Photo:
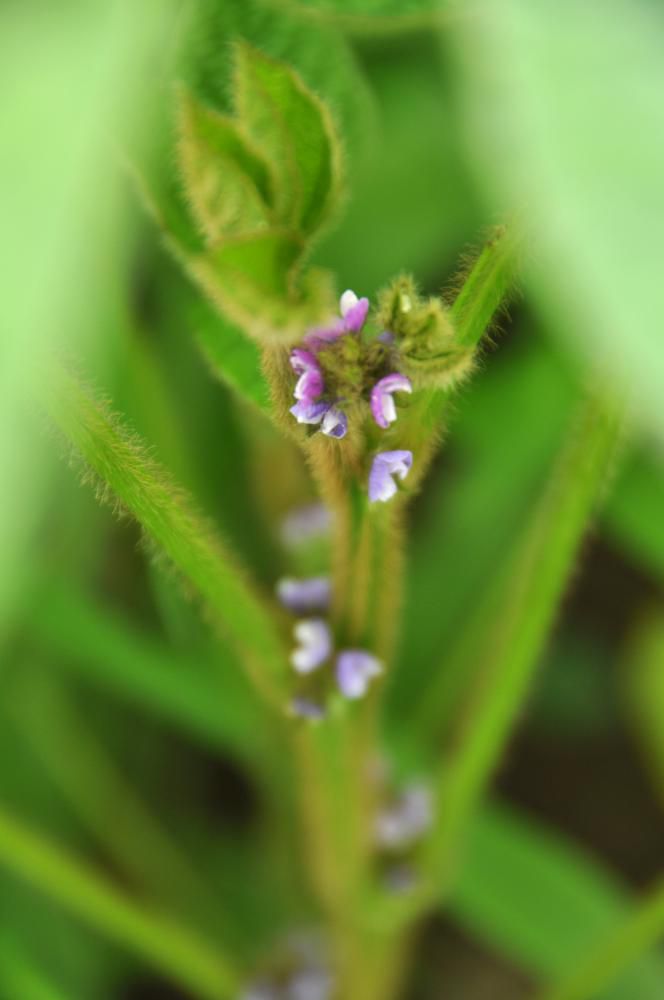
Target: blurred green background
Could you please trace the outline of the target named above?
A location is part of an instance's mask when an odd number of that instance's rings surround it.
[[[255,704],[229,658],[172,580],[149,558],[132,523],[115,519],[73,475],[39,408],[40,376],[51,352],[76,359],[218,524],[268,589],[286,564],[277,525],[290,507],[309,498],[310,485],[271,430],[212,375],[196,340],[220,322],[166,255],[132,184],[132,163],[146,164],[181,212],[173,171],[173,84],[183,79],[214,106],[227,105],[230,44],[238,35],[292,64],[331,106],[345,139],[350,196],[338,226],[317,246],[315,260],[338,273],[338,286],[371,296],[398,271],[412,272],[427,293],[445,289],[488,225],[520,212],[535,232],[521,297],[504,317],[477,375],[458,397],[445,448],[411,514],[402,642],[389,693],[385,733],[394,741],[482,590],[513,543],[562,439],[571,407],[596,369],[628,397],[633,421],[606,505],[587,545],[538,676],[538,685],[496,781],[496,797],[474,832],[459,890],[449,910],[423,929],[412,998],[529,997],[536,977],[564,968],[581,945],[617,919],[632,891],[648,886],[664,865],[664,202],[664,9],[646,0],[495,0],[474,4],[397,0],[220,0],[41,4],[9,1],[0,9],[0,216],[2,223],[0,374],[0,649],[0,799],[2,805],[91,862],[134,897],[154,900],[252,965],[290,928],[308,921],[308,899],[273,860],[273,836],[262,815]],[[0,995],[7,1000],[184,997],[133,954],[72,916],[39,888],[0,867]],[[630,1000],[664,997],[664,963],[655,954],[605,996]]]

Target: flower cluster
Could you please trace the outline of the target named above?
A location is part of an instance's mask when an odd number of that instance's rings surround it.
[[[336,686],[343,696],[353,700],[365,696],[372,679],[382,673],[383,667],[381,661],[368,651],[358,648],[335,651],[331,629],[325,618],[310,613],[325,611],[329,604],[330,594],[329,581],[324,577],[298,579],[287,577],[278,581],[276,591],[278,598],[287,609],[297,614],[309,614],[295,621],[293,632],[296,645],[291,654],[290,662],[295,672],[302,677],[314,674],[318,675],[322,667],[333,665],[333,673]],[[298,695],[290,705],[294,714],[314,719],[323,717],[324,711],[320,701],[312,697]]]
[[[331,977],[327,971],[314,968],[310,969],[304,968],[278,980],[267,980],[256,982],[242,993],[240,1000],[328,1000],[332,995],[333,986]]]
[[[429,789],[421,783],[413,783],[406,786],[397,797],[378,813],[375,824],[375,838],[379,847],[389,850],[400,850],[412,846],[430,827],[432,819],[432,805]]]
[[[324,538],[329,534],[332,526],[332,516],[330,511],[323,503],[312,503],[291,510],[283,519],[280,525],[280,535],[282,543],[288,548],[295,549]]]
[[[324,434],[337,439],[346,436],[348,426],[346,414],[340,407],[341,400],[325,398],[325,380],[318,358],[318,352],[347,334],[358,335],[364,325],[370,303],[367,298],[358,299],[350,289],[341,296],[340,305],[341,318],[329,327],[311,330],[304,339],[305,348],[295,348],[291,351],[290,363],[298,378],[294,391],[296,402],[290,411],[299,423],[318,425]]]
[[[357,400],[365,399],[375,424],[384,431],[398,419],[394,393],[412,393],[412,383],[406,375],[388,369],[394,362],[394,338],[387,330],[372,339],[366,339],[364,328],[369,309],[368,298],[359,298],[350,290],[346,290],[340,298],[340,317],[328,327],[309,331],[300,346],[290,352],[290,365],[298,377],[294,388],[295,403],[289,410],[299,423],[316,426],[327,436],[340,439],[348,433],[347,405]],[[398,490],[397,481],[405,479],[412,464],[411,451],[382,451],[374,456],[368,484],[369,499],[373,501],[388,501]]]
[[[392,796],[377,814],[374,825],[374,843],[381,853],[384,866],[384,879],[386,888],[395,893],[402,893],[412,890],[417,881],[417,870],[411,853],[430,828],[433,820],[433,805],[429,788],[421,782],[408,783],[398,794]]]
[[[268,965],[252,983],[242,991],[239,1000],[330,1000],[336,992],[327,951],[319,937],[309,932],[299,932],[280,944],[279,951],[272,955]]]

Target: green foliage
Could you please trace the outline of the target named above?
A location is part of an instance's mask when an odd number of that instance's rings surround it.
[[[389,708],[400,726],[404,707],[414,705],[428,689],[440,660],[440,651],[452,648],[473,613],[478,595],[515,546],[524,520],[565,432],[568,414],[578,392],[561,360],[547,345],[528,340],[520,352],[513,352],[509,364],[501,369],[496,356],[458,401],[447,448],[452,471],[435,470],[414,528],[410,548],[410,572],[407,578],[402,650],[391,685]],[[440,723],[454,714],[454,699],[440,705]],[[452,683],[450,663],[445,671]]]
[[[53,982],[49,981],[35,965],[33,959],[22,951],[21,947],[14,941],[10,939],[2,939],[0,943],[0,986],[8,996],[19,996],[28,1000],[66,1000],[66,996]]]
[[[307,10],[295,10],[281,3],[276,4],[268,0],[245,0],[241,3],[229,3],[224,0],[200,0],[194,15],[188,46],[186,73],[193,89],[211,104],[231,113],[234,109],[233,96],[228,87],[230,45],[236,40],[244,40],[261,52],[294,68],[309,89],[331,109],[340,126],[349,155],[348,169],[356,174],[359,164],[372,158],[372,146],[379,137],[376,93],[358,57],[343,33],[329,24],[318,24],[307,16]]]
[[[233,89],[236,117],[228,120],[198,105],[190,96],[181,107],[179,156],[186,195],[197,223],[211,248],[205,255],[193,254],[169,236],[169,242],[190,275],[197,281],[221,313],[260,341],[295,338],[301,329],[324,317],[330,308],[331,292],[327,278],[301,275],[302,262],[310,241],[336,208],[341,194],[341,157],[339,143],[328,110],[289,67],[268,58],[246,44],[236,44]]]
[[[529,286],[560,341],[586,361],[600,358],[634,393],[636,411],[661,440],[664,433],[664,411],[661,400],[664,360],[658,328],[664,309],[664,288],[660,280],[661,226],[652,222],[664,218],[664,193],[659,179],[664,171],[664,71],[657,41],[664,27],[662,6],[645,2],[591,0],[580,5],[570,0],[556,6],[524,0],[506,0],[477,22],[472,18],[458,20],[457,51],[464,89],[464,104],[472,132],[472,147],[487,191],[502,210],[506,198],[517,206],[531,204],[539,249],[531,261]]]
[[[306,236],[315,233],[335,209],[340,195],[342,181],[339,143],[328,112],[322,103],[289,68],[265,57],[243,44],[237,48],[234,84],[237,113],[248,133],[272,165],[275,176],[276,211],[281,222]]]
[[[240,399],[248,401],[266,415],[270,413],[269,391],[261,367],[260,351],[256,343],[245,336],[240,329],[208,307],[206,303],[201,303],[195,314],[194,323],[199,345],[214,374],[237,393]]]
[[[256,702],[226,649],[221,657],[213,648],[180,653],[156,638],[137,630],[111,611],[95,605],[87,596],[63,584],[52,582],[41,587],[28,619],[35,639],[49,648],[62,669],[81,676],[110,694],[118,696],[180,727],[194,739],[215,748],[223,748],[243,758],[252,759],[259,744],[255,737],[261,718]]]
[[[664,525],[659,515],[664,505],[664,473],[656,451],[653,455],[644,449],[634,453],[626,462],[606,509],[604,520],[608,531],[617,543],[627,547],[635,561],[654,574],[660,580],[664,579]]]
[[[586,954],[570,972],[561,976],[558,982],[542,992],[540,1000],[590,1000],[599,995],[627,968],[645,951],[657,943],[661,936],[664,923],[664,882],[660,881],[626,916],[619,926]]]
[[[49,893],[66,908],[98,928],[109,937],[143,957],[156,967],[209,1000],[231,1000],[237,987],[237,974],[231,962],[224,957],[216,941],[214,947],[199,940],[173,920],[131,900],[108,883],[89,866],[72,858],[63,850],[2,809],[0,813],[0,863],[22,878],[34,883],[41,891]]]
[[[664,703],[664,615],[658,605],[646,617],[639,621],[624,655],[623,672],[623,687],[625,694],[626,715],[632,727],[634,738],[640,746],[652,783],[655,793],[660,801],[664,801],[664,733],[661,722]]]
[[[431,27],[442,22],[448,12],[438,0],[314,0],[306,5],[300,0],[273,0],[277,5],[296,11],[302,15],[328,22],[342,24],[346,29],[373,34],[394,33],[419,30]]]
[[[0,724],[0,993],[23,998],[168,991],[167,979],[194,996],[244,996],[253,981],[291,969],[294,928],[318,928],[342,1000],[382,1000],[448,989],[483,993],[495,988],[481,949],[457,949],[458,977],[443,966],[415,921],[443,905],[471,936],[545,985],[545,1000],[654,1000],[662,991],[662,958],[651,949],[664,927],[657,849],[659,818],[619,726],[622,710],[656,798],[661,802],[662,518],[660,364],[655,356],[662,283],[657,280],[662,73],[655,40],[661,15],[644,0],[546,6],[510,0],[474,10],[419,0],[206,0],[134,10],[127,0],[108,6],[74,1],[64,19],[0,12],[0,75],[10,102],[0,190],[8,223],[0,404],[3,566],[0,601],[4,693]],[[242,564],[270,591],[281,576],[332,574],[334,648],[366,647],[385,667],[358,702],[342,699],[333,656],[311,677],[297,677],[287,662],[294,619],[261,592]],[[321,354],[328,396],[344,407],[350,426],[344,441],[295,425],[288,414],[294,383],[286,348],[335,313],[338,292],[347,287],[372,300],[363,342],[375,360],[359,393],[356,339]],[[431,786],[435,823],[406,847],[375,842],[394,797],[416,777]],[[84,368],[109,389],[123,421],[57,365],[52,387],[23,392],[49,347],[75,335]],[[587,845],[587,858],[513,809],[481,802],[500,759],[510,796],[562,816]],[[45,402],[82,477],[131,524],[116,524],[65,471],[53,474],[46,445],[32,454]],[[367,475],[376,450],[412,449],[413,468],[393,502],[368,504]],[[395,425],[379,430],[369,416],[368,395],[385,364],[410,374],[414,393],[398,398]],[[109,181],[119,147],[173,260],[164,257]],[[610,498],[601,487],[614,462],[618,411],[604,371],[635,388],[635,422]],[[331,533],[299,546],[281,530],[282,518],[320,493],[333,512]],[[534,699],[530,685],[591,522],[596,533]],[[328,712],[318,723],[295,717],[294,695],[309,692]],[[620,886],[625,874],[656,885],[640,902]],[[513,215],[520,223],[490,228],[484,249],[463,252],[484,226]],[[533,754],[505,750],[520,716]],[[389,303],[376,311],[375,290],[397,277]],[[604,740],[620,753],[620,765],[607,774]],[[143,112],[139,143],[124,124]],[[410,983],[409,941],[422,948]],[[217,381],[210,379],[192,348],[197,341]],[[616,880],[590,859],[611,856]],[[443,431],[449,439],[441,463],[433,464]],[[396,664],[392,652],[402,620],[404,636]],[[22,543],[34,523],[34,552]]]
[[[282,681],[285,667],[283,649],[275,624],[260,600],[250,589],[243,572],[221,542],[191,508],[188,498],[178,492],[162,471],[132,438],[74,377],[61,370],[55,379],[49,405],[54,421],[74,449],[124,507],[137,519],[148,535],[165,553],[173,564],[198,591],[235,644],[258,688],[273,695]]]
[[[478,601],[479,622],[464,637],[464,662],[469,665],[458,731],[454,733],[453,749],[440,774],[438,816],[432,837],[428,863],[444,877],[449,877],[451,863],[459,848],[460,836],[483,791],[526,695],[540,654],[549,633],[588,524],[602,496],[615,456],[619,418],[601,397],[593,397],[582,407],[541,497],[503,574],[497,575],[490,585],[487,607]],[[430,689],[423,711],[428,721],[441,703]],[[439,687],[447,694],[444,669],[439,675]]]
[[[555,978],[584,960],[587,954],[628,916],[633,902],[626,890],[577,848],[506,804],[486,803],[478,813],[469,830],[463,866],[449,905],[456,920],[488,945],[515,960],[523,968],[543,981]],[[664,979],[664,962],[654,953],[640,959],[612,986],[592,995],[598,1000],[655,1000],[661,995]]]
[[[223,236],[235,231],[242,232],[251,231],[270,222],[272,203],[271,183],[267,164],[251,147],[235,121],[199,104],[191,95],[183,92],[180,99],[179,118],[179,162],[185,190],[194,219],[207,242],[213,245]]]

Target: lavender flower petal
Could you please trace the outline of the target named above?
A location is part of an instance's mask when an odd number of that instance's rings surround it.
[[[324,380],[321,372],[313,369],[303,373],[297,381],[294,391],[294,397],[298,400],[302,400],[309,403],[313,402],[322,394],[324,387]]]
[[[322,394],[324,387],[324,380],[321,370],[315,357],[311,352],[296,347],[291,352],[289,360],[292,368],[300,376],[293,391],[296,399],[311,403]]]
[[[395,477],[401,480],[405,479],[412,465],[413,457],[412,452],[407,450],[396,450],[377,454],[374,458],[369,478],[369,498],[371,502],[382,501],[388,501],[397,491]]]
[[[292,509],[284,518],[281,524],[280,533],[283,543],[291,547],[300,545],[316,538],[326,536],[331,528],[332,519],[330,510],[323,503],[314,503]]]
[[[290,354],[289,360],[292,368],[297,374],[301,374],[313,368],[318,368],[318,363],[314,355],[310,352],[301,348],[293,348]]]
[[[343,411],[334,406],[330,406],[322,421],[321,428],[323,434],[336,438],[341,438],[345,436],[347,432],[348,423],[346,415]]]
[[[299,646],[291,653],[291,664],[298,673],[306,674],[311,672],[324,663],[330,655],[332,647],[332,640],[329,627],[323,619],[312,618],[314,619],[303,619],[297,622],[294,628],[294,636]]]
[[[346,290],[342,295],[340,299],[340,309],[344,324],[344,329],[349,332],[358,332],[363,327],[369,308],[369,300],[365,297],[358,299],[357,295],[351,290]]]
[[[322,402],[314,402],[302,399],[298,401],[295,405],[290,408],[289,412],[297,419],[298,423],[305,424],[319,424],[330,407],[330,404]]]
[[[309,699],[302,697],[296,697],[291,700],[290,708],[293,715],[300,718],[304,718],[315,721],[319,721],[325,717],[325,710],[323,706]]]
[[[330,598],[330,582],[328,577],[322,576],[303,579],[299,579],[292,577],[283,577],[277,583],[276,590],[279,601],[288,609],[297,613],[304,613],[320,609],[324,610],[328,607]]]
[[[347,332],[343,321],[337,320],[334,324],[329,327],[321,328],[315,328],[309,331],[303,339],[303,343],[311,350],[317,350],[335,341]]]
[[[332,994],[332,980],[330,974],[322,969],[304,969],[294,974],[287,988],[286,995],[287,1000],[329,1000]]]
[[[388,808],[378,814],[375,829],[376,840],[379,846],[393,850],[407,847],[420,838],[430,826],[432,821],[432,804],[429,789],[422,784],[411,784],[405,788],[400,797]]]
[[[255,983],[241,994],[240,1000],[280,1000],[280,990],[276,987],[268,983]]]
[[[375,421],[381,428],[385,429],[398,418],[393,398],[393,393],[399,391],[412,392],[412,385],[407,376],[397,373],[393,373],[380,379],[374,386],[371,392],[371,410]]]
[[[388,869],[384,878],[385,887],[388,891],[397,895],[401,895],[412,892],[417,884],[417,876],[413,867],[406,864],[402,864]]]
[[[383,668],[382,663],[374,656],[366,651],[359,649],[343,650],[338,656],[336,662],[336,673],[338,686],[344,696],[351,699],[355,699],[363,697],[367,690],[371,679],[381,673]]]

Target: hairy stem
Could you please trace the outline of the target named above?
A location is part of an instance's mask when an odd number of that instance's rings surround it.
[[[470,351],[476,349],[500,311],[514,293],[519,276],[523,241],[523,235],[519,227],[501,227],[497,228],[476,259],[450,309],[450,316],[453,325],[455,346]],[[444,429],[451,396],[455,390],[455,385],[446,390],[436,388],[419,390],[414,396],[412,402],[400,418],[393,448],[410,448],[416,457],[408,483],[409,490],[415,490],[424,477]]]
[[[47,404],[51,417],[77,453],[122,506],[133,515],[151,539],[201,595],[242,658],[254,683],[264,696],[275,700],[286,678],[285,651],[273,616],[251,586],[243,569],[213,530],[195,510],[189,498],[147,454],[141,445],[73,375],[59,368],[55,373]]]

